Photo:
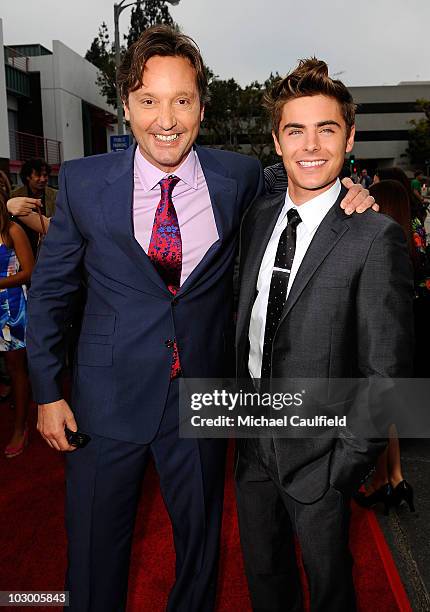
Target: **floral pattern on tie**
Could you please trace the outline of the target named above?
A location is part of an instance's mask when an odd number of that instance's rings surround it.
[[[180,281],[182,269],[182,240],[176,211],[172,199],[172,191],[180,179],[175,176],[170,176],[160,181],[161,193],[160,201],[156,209],[148,253],[150,259],[171,293],[175,296],[180,287]],[[181,371],[177,342],[174,338],[171,368],[171,380],[180,375]]]

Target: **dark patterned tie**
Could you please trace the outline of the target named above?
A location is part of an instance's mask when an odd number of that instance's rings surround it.
[[[266,317],[266,323],[263,350],[261,377],[267,379],[271,377],[272,367],[272,354],[273,342],[282,314],[286,302],[288,285],[290,273],[294,258],[296,246],[296,229],[301,220],[300,216],[296,209],[291,209],[287,212],[288,224],[282,233],[279,239],[271,281]]]
[[[182,267],[182,243],[180,229],[176,212],[172,199],[172,191],[180,179],[175,176],[170,176],[160,181],[161,193],[161,198],[156,210],[150,242],[148,250],[148,255],[159,274],[166,284],[170,292],[174,295],[179,291]],[[181,371],[177,343],[175,338],[172,345],[173,351],[171,370],[171,380],[180,375]]]

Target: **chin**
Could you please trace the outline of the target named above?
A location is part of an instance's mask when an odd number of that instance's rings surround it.
[[[317,190],[322,188],[327,185],[328,181],[320,180],[322,181],[304,182],[303,182],[301,186],[303,189],[312,190]]]
[[[153,159],[154,159],[158,165],[161,165],[167,167],[174,167],[180,165],[181,161],[182,158],[178,158],[176,155],[175,157],[169,156],[161,157],[157,156],[156,158],[155,155]]]
[[[325,176],[327,177],[315,177],[311,180],[304,180],[301,182],[302,188],[312,190],[316,190],[321,189],[327,186],[331,183],[334,183],[337,177]]]

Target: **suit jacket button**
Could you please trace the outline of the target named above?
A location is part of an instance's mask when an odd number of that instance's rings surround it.
[[[173,306],[176,306],[177,305],[179,300],[177,299],[179,298],[174,297],[171,302],[172,307]]]
[[[171,339],[169,339],[164,342],[166,343],[164,343],[167,348],[173,348],[174,344],[174,341]]]

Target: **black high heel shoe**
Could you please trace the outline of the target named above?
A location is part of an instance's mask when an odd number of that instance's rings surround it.
[[[415,512],[414,499],[414,492],[412,487],[406,480],[402,480],[397,486],[393,488],[392,494],[391,505],[399,506],[404,500],[408,505],[411,512]]]
[[[379,503],[382,503],[384,506],[384,515],[388,515],[390,506],[392,505],[393,489],[390,483],[386,483],[386,484],[376,490],[372,493],[368,495],[362,492],[358,492],[353,495],[353,498],[359,506],[366,508],[370,508]]]

